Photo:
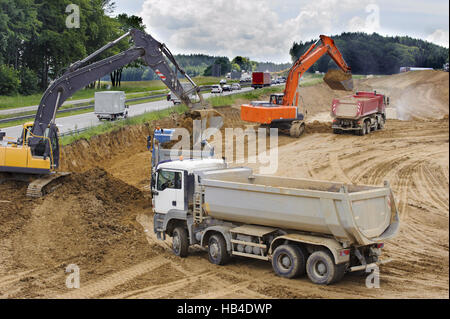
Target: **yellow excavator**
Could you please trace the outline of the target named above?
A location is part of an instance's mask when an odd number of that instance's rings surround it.
[[[6,139],[5,132],[0,132],[0,180],[5,179],[20,179],[30,183],[26,194],[33,197],[39,197],[50,191],[56,180],[69,174],[65,172],[57,172],[60,162],[60,149],[58,135],[58,128],[55,122],[57,110],[64,102],[77,91],[100,78],[140,58],[152,69],[172,92],[186,105],[204,116],[209,114],[200,110],[206,108],[200,89],[177,63],[168,48],[145,32],[136,29],[132,29],[117,39],[107,44],[84,59],[73,63],[63,75],[52,83],[45,92],[40,102],[34,122],[25,123],[20,137],[13,141]],[[123,52],[96,62],[90,63],[97,56],[128,36],[132,37],[134,46]],[[190,89],[185,89],[180,82],[179,73],[191,83]],[[196,102],[190,99],[194,95],[199,97]]]

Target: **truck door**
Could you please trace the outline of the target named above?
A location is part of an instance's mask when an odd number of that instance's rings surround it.
[[[157,172],[156,188],[156,192],[154,192],[155,206],[155,211],[158,213],[166,213],[170,210],[174,209],[181,210],[185,210],[185,203],[183,181],[183,172],[174,170],[162,169]]]

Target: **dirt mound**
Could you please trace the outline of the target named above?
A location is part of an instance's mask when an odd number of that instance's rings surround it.
[[[36,287],[42,289],[64,290],[64,269],[69,264],[75,264],[81,269],[83,282],[88,281],[111,271],[123,268],[152,256],[152,253],[141,227],[136,221],[136,214],[150,212],[150,203],[139,190],[113,177],[103,170],[97,168],[81,173],[75,173],[65,179],[61,186],[54,192],[36,201],[34,209],[29,210],[25,207],[17,207],[13,212],[24,217],[19,229],[9,238],[12,242],[12,264],[16,270],[23,269],[52,269],[52,279],[46,278],[46,273],[36,275],[20,284],[20,296],[39,296],[40,292]]]
[[[342,97],[350,95],[350,92],[336,90],[332,90],[326,83],[321,83],[313,86],[304,87],[300,87],[301,105],[305,107],[307,111],[307,118],[318,114],[319,113],[325,112],[329,113],[331,109],[332,99]]]
[[[324,81],[331,89],[336,90],[341,90],[350,91],[353,89],[353,85],[352,76],[350,73],[346,73],[341,70],[336,69],[332,69],[328,71],[324,77]]]
[[[25,196],[28,185],[28,183],[12,181],[7,181],[0,184],[0,234],[7,236],[21,229],[23,225],[31,216],[29,208],[33,207],[33,201]]]
[[[305,133],[331,133],[332,131],[331,126],[331,122],[324,122],[314,121],[312,122],[307,124],[306,126]]]
[[[357,85],[359,90],[376,90],[390,97],[390,107],[396,108],[399,119],[404,120],[410,120],[414,118],[438,119],[449,113],[449,72],[428,70],[422,71],[412,71],[388,76],[376,77],[359,81]]]

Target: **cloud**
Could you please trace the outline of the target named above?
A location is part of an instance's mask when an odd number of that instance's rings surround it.
[[[370,13],[367,9],[370,5],[370,0],[321,0],[309,1],[304,4],[292,2],[292,8],[298,11],[292,18],[284,19],[273,8],[273,3],[269,0],[250,1],[230,0],[185,0],[181,2],[177,0],[145,0],[140,14],[147,26],[147,31],[153,34],[159,40],[165,42],[173,53],[204,53],[216,55],[224,55],[232,58],[237,55],[248,56],[253,60],[264,61],[285,62],[290,61],[289,50],[294,41],[306,41],[316,38],[321,34],[335,34],[345,31],[367,31],[372,32],[379,28],[379,21],[370,20]]]
[[[427,41],[449,48],[449,31],[447,30],[438,29],[436,30],[426,38]]]

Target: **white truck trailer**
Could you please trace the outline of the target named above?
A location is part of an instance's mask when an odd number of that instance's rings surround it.
[[[94,112],[99,120],[109,120],[113,121],[119,118],[127,118],[128,114],[128,107],[125,103],[126,98],[124,91],[106,91],[102,92],[95,92],[95,99]]]
[[[283,277],[291,278],[307,274],[310,280],[317,284],[329,284],[339,281],[348,271],[362,271],[384,262],[379,258],[385,241],[396,235],[399,227],[399,218],[392,191],[387,182],[381,187],[349,185],[340,183],[257,175],[249,168],[228,168],[224,160],[212,159],[190,159],[162,162],[156,165],[153,171],[151,184],[154,215],[154,231],[159,239],[165,239],[167,235],[171,237],[173,252],[180,257],[187,257],[189,245],[198,245],[207,248],[210,263],[224,265],[232,255],[270,261],[276,274]]]

